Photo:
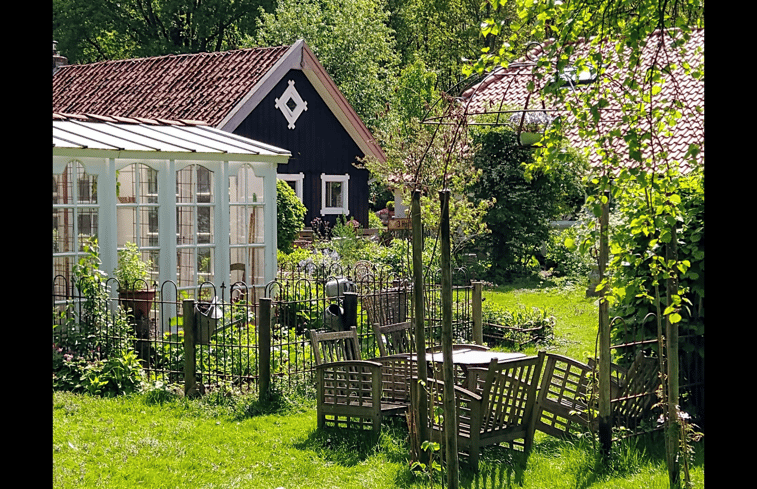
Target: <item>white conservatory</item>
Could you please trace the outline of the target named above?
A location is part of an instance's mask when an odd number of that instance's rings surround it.
[[[290,152],[198,123],[53,114],[53,288],[70,284],[71,273],[82,253],[82,243],[92,235],[98,238],[103,271],[111,277],[117,262],[117,252],[129,242],[136,243],[144,258],[150,258],[153,264],[150,281],[157,285],[173,282],[177,287],[166,287],[162,301],[176,301],[175,295],[194,297],[199,285],[205,282],[228,286],[239,281],[259,289],[276,277],[276,186],[277,166],[289,160]]]

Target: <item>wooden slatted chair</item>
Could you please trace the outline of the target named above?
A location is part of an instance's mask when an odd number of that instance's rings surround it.
[[[484,446],[508,442],[513,446],[515,440],[522,440],[523,449],[527,451],[531,449],[533,438],[533,415],[539,377],[544,356],[542,351],[538,356],[498,363],[495,359],[491,362],[485,372],[471,377],[477,379],[472,384],[476,389],[470,390],[458,385],[454,385],[458,431],[458,449],[469,452],[468,464],[477,471],[480,451]],[[435,407],[444,405],[444,381],[429,379],[425,384],[433,402],[428,403],[429,434],[436,442],[441,440],[444,428],[444,421],[435,416]],[[412,382],[413,406],[417,406],[417,400],[422,386],[417,382]],[[419,419],[416,412],[415,419]]]
[[[651,411],[656,398],[656,391],[660,383],[658,359],[645,356],[642,351],[638,351],[631,365],[626,369],[613,363],[611,374],[611,401],[614,426],[635,430]],[[589,359],[589,366],[594,368],[595,360]]]
[[[360,360],[349,360],[324,363],[316,366],[317,404],[317,425],[319,429],[328,428],[369,429],[375,434],[379,433],[383,416],[403,413],[406,409],[405,405],[382,400],[382,367],[380,363]]]
[[[410,385],[410,379],[417,374],[417,362],[405,354],[398,354],[379,357],[370,360],[381,364],[382,386],[382,401],[394,404],[399,404],[409,407],[411,402]]]
[[[415,352],[414,337],[414,327],[412,322],[408,322],[395,323],[382,326],[377,323],[372,324],[377,344],[378,344],[381,356],[410,353]]]
[[[547,354],[535,410],[535,428],[552,436],[561,437],[587,429],[591,423],[596,424],[596,420],[590,418],[588,407],[589,388],[595,364],[593,358],[586,364],[565,356],[554,354]],[[634,429],[650,411],[654,402],[654,393],[659,383],[657,359],[645,357],[640,351],[629,368],[625,369],[615,364],[611,364],[611,401],[613,417],[613,425]]]
[[[591,367],[586,364],[565,356],[550,353],[546,355],[542,378],[537,399],[534,416],[534,428],[555,437],[562,437],[577,430],[581,430],[588,426],[589,422],[587,407],[587,387],[591,379]]]
[[[320,332],[311,330],[310,335],[316,366],[317,410],[318,427],[357,428],[371,427],[375,431],[379,430],[382,417],[404,412],[407,408],[409,395],[405,392],[410,388],[398,382],[402,375],[409,379],[409,364],[387,360],[383,362],[361,360],[361,353],[356,327],[352,326],[349,331],[335,332]]]
[[[352,325],[351,330],[335,332],[322,332],[310,330],[311,343],[316,365],[320,365],[326,363],[349,360],[361,360],[361,355],[358,337],[356,327]]]

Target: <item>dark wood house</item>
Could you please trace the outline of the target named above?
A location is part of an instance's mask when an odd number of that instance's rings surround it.
[[[278,177],[290,183],[307,208],[306,226],[316,217],[333,222],[340,215],[352,216],[366,227],[368,220],[368,171],[354,167],[359,158],[368,155],[381,159],[386,158],[376,141],[304,41],[300,40],[290,46],[254,48],[229,51],[102,62],[85,65],[69,65],[58,68],[53,75],[53,113],[82,114],[116,117],[201,121],[219,129],[288,150],[292,155],[287,165],[279,165]]]

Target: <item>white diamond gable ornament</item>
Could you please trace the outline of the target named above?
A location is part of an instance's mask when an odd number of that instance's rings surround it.
[[[307,111],[307,102],[303,101],[300,95],[295,88],[293,80],[289,80],[287,89],[284,92],[281,97],[275,99],[275,107],[280,110],[287,120],[289,129],[295,129],[295,123],[303,111]]]

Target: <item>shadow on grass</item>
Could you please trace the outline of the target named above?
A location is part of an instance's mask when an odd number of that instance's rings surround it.
[[[524,453],[505,446],[490,446],[484,448],[479,459],[479,469],[476,473],[466,466],[467,460],[460,458],[461,468],[461,487],[475,489],[497,489],[523,486],[524,480],[524,475],[527,464],[528,455]]]
[[[404,418],[398,417],[390,417],[383,420],[381,432],[377,435],[368,430],[335,429],[331,428],[312,431],[304,441],[294,446],[299,449],[315,451],[322,459],[344,467],[351,467],[359,464],[375,455],[381,455],[390,463],[405,463],[408,457],[407,432]]]

